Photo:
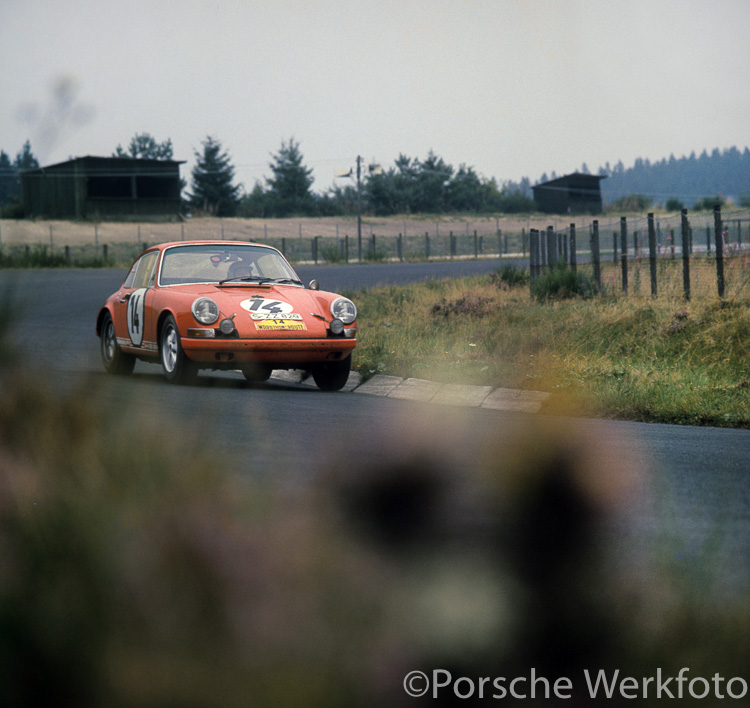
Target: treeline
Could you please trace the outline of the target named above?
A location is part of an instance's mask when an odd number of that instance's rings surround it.
[[[38,160],[32,153],[30,141],[27,140],[12,162],[5,150],[0,150],[0,215],[10,218],[21,218],[23,214],[21,198],[20,171],[26,169],[35,169],[40,167]]]
[[[283,142],[269,164],[270,176],[255,184],[250,191],[236,181],[231,159],[217,139],[208,136],[196,152],[190,183],[182,181],[183,207],[186,213],[265,218],[296,216],[345,216],[359,213],[381,216],[401,214],[443,213],[508,214],[532,212],[536,210],[529,178],[499,184],[495,178],[484,178],[463,163],[456,169],[432,151],[422,160],[401,154],[390,168],[366,164],[357,158],[358,168],[323,193],[312,192],[313,170],[305,165],[299,144],[293,138]],[[621,161],[611,168],[608,162],[598,173],[607,177],[601,184],[604,204],[612,209],[643,211],[656,204],[672,209],[701,207],[707,200],[724,202],[728,196],[744,206],[750,206],[750,149],[732,148],[677,159],[673,156],[654,163],[639,157],[631,168],[625,168]],[[12,161],[4,151],[0,151],[0,217],[23,218],[19,171],[40,167],[28,140]],[[125,150],[119,144],[112,157],[152,159],[174,159],[171,140],[157,142],[148,132],[135,135]],[[538,182],[556,178],[554,171],[549,178],[544,173]],[[579,171],[589,173],[585,162]]]
[[[400,155],[392,168],[384,170],[378,165],[359,164],[359,176],[356,170],[351,171],[349,184],[335,185],[319,196],[305,191],[312,182],[311,171],[302,166],[298,146],[293,140],[282,145],[282,149],[270,166],[273,176],[265,187],[258,182],[252,192],[240,201],[239,214],[249,217],[289,216],[299,212],[331,216],[356,214],[358,210],[377,216],[422,213],[517,213],[534,211],[534,203],[528,192],[528,179],[518,185],[509,183],[499,187],[495,179],[481,178],[473,168],[461,165],[457,170],[431,151],[425,160]]]
[[[742,153],[736,146],[722,151],[715,149],[709,154],[705,149],[698,157],[693,151],[690,156],[678,158],[674,156],[652,163],[646,158],[637,158],[632,168],[626,168],[620,161],[612,168],[608,163],[597,173],[608,177],[600,183],[604,204],[611,204],[627,198],[631,195],[644,195],[654,203],[665,205],[669,202],[673,205],[683,204],[688,207],[699,206],[706,197],[715,195],[730,198],[744,206],[750,206],[750,150],[746,147]]]

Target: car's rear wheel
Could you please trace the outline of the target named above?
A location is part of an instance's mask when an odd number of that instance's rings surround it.
[[[180,335],[174,317],[169,315],[161,328],[160,351],[162,369],[166,379],[172,383],[183,384],[193,382],[197,376],[198,366],[186,357],[182,348]]]
[[[126,375],[132,373],[135,363],[135,356],[124,353],[117,342],[112,316],[108,313],[104,315],[100,330],[100,348],[102,361],[106,371],[111,374]]]
[[[311,372],[316,385],[322,390],[327,391],[338,391],[345,385],[348,379],[351,368],[351,354],[342,360],[326,362],[312,367]]]

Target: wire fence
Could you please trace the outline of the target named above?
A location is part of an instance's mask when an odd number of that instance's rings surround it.
[[[679,295],[685,298],[708,296],[731,297],[747,294],[750,277],[750,211],[723,213],[717,206],[712,214],[689,215],[686,209],[678,217],[659,221],[651,214],[644,218],[630,219],[624,217],[603,226],[595,219],[585,233],[580,233],[573,224],[563,231],[531,230],[529,259],[532,288],[534,282],[557,264],[565,264],[570,269],[583,271],[593,282],[594,290],[603,294],[646,295],[655,297],[660,294]],[[582,235],[588,246],[586,252],[579,246]],[[580,256],[585,254],[587,258],[582,262]]]
[[[261,242],[277,248],[293,263],[347,263],[452,259],[509,258],[528,259],[532,279],[561,260],[592,278],[600,292],[634,295],[675,294],[691,297],[706,295],[730,296],[747,293],[750,250],[750,210],[725,212],[610,218],[577,217],[577,223],[560,224],[564,217],[543,217],[518,219],[482,218],[473,219],[425,218],[365,220],[359,225],[355,219],[286,219],[265,221],[244,219],[201,219],[162,223],[0,221],[0,250],[43,248],[50,252],[63,252],[70,260],[90,259],[93,254],[110,263],[125,267],[146,247],[160,242],[211,239]],[[688,287],[674,275],[687,267]],[[723,293],[719,292],[723,268]],[[717,251],[717,234],[722,252]]]

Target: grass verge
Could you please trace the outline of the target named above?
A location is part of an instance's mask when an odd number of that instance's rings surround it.
[[[360,333],[355,365],[365,377],[380,373],[452,382],[524,388],[551,392],[545,411],[656,422],[750,428],[750,301],[746,296],[722,301],[705,297],[688,302],[678,298],[607,297],[534,300],[522,280],[499,273],[489,277],[438,281],[350,293],[360,310]]]

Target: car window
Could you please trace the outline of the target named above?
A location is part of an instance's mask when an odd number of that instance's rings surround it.
[[[164,252],[159,280],[160,285],[181,284],[195,282],[218,282],[226,279],[247,277],[288,278],[297,279],[296,274],[283,257],[273,249],[262,246],[235,246],[207,245],[191,246],[187,245],[170,248]]]
[[[155,281],[156,268],[155,267],[158,257],[158,251],[153,251],[145,254],[135,262],[128,274],[123,284],[124,288],[132,289],[148,287],[153,285]]]
[[[148,287],[153,284],[153,276],[155,272],[155,266],[158,256],[158,251],[152,251],[142,256],[137,262],[128,277],[125,286],[135,288],[143,288]]]

